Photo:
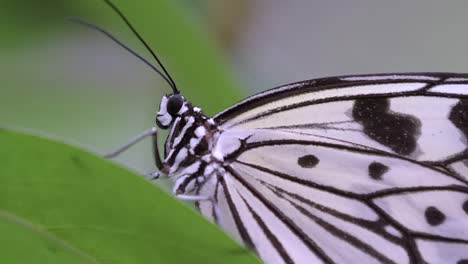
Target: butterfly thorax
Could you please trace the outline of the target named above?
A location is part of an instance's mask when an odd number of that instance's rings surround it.
[[[162,99],[161,106],[158,115],[158,124],[164,125],[170,129],[165,145],[165,157],[162,172],[175,181],[174,190],[175,194],[184,194],[195,193],[200,186],[210,177],[216,174],[221,169],[222,163],[222,159],[213,154],[213,149],[221,132],[213,119],[206,116],[202,113],[200,108],[192,106],[190,103],[184,100],[180,111],[175,115],[167,116],[170,114],[166,110],[170,108],[170,104],[167,99]]]

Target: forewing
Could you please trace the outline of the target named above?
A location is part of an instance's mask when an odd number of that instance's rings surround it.
[[[249,98],[214,117],[224,130],[266,129],[291,133],[291,138],[302,136],[320,137],[327,141],[350,146],[376,149],[408,157],[420,161],[439,162],[443,161],[464,160],[468,133],[468,76],[435,74],[429,75],[407,75],[396,74],[392,75],[337,77],[308,81],[280,87]],[[466,176],[464,163],[459,163],[450,168]]]

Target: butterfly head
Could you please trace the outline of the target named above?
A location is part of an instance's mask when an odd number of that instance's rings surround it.
[[[161,100],[159,112],[157,114],[156,122],[159,127],[164,129],[169,127],[177,117],[181,116],[185,113],[187,113],[190,108],[190,105],[183,96],[177,93],[168,95],[164,95]]]

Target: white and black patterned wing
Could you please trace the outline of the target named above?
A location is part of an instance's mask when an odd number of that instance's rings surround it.
[[[400,75],[359,76],[328,78],[302,82],[281,87],[253,96],[217,115],[215,119],[226,131],[252,129],[266,129],[291,133],[291,138],[308,136],[339,144],[377,149],[410,157],[415,160],[424,161],[432,161],[461,160],[467,145],[468,125],[468,76],[435,74],[429,75]],[[453,170],[461,171],[465,170],[461,164],[454,165]]]
[[[225,175],[206,182],[199,193],[215,193],[222,213],[222,225],[236,237],[252,247],[266,263],[342,263],[352,261],[366,263],[463,263],[468,260],[468,188],[465,158],[467,126],[465,119],[468,104],[465,100],[468,84],[463,76],[450,77],[438,74],[413,76],[391,75],[346,77],[318,80],[281,88],[255,96],[215,117],[224,130],[219,139],[215,151],[226,160]],[[211,205],[201,205],[202,214],[213,216]]]

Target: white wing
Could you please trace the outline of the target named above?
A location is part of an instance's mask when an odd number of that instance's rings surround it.
[[[214,151],[224,157],[226,173],[205,183],[199,191],[202,194],[216,193],[221,213],[222,225],[237,238],[253,248],[266,263],[420,263],[463,263],[468,260],[468,170],[466,158],[466,149],[468,130],[468,76],[427,75],[393,75],[361,76],[321,79],[277,88],[247,99],[215,117],[223,130]],[[203,214],[213,218],[213,208],[208,204],[199,204]]]
[[[439,74],[427,76],[383,75],[328,78],[302,82],[273,89],[246,99],[214,117],[224,130],[266,129],[320,137],[324,140],[351,146],[361,145],[367,148],[373,148],[406,156],[419,161],[442,161],[463,153],[466,148],[468,129],[468,79],[450,77]],[[296,135],[290,136],[296,139]]]

